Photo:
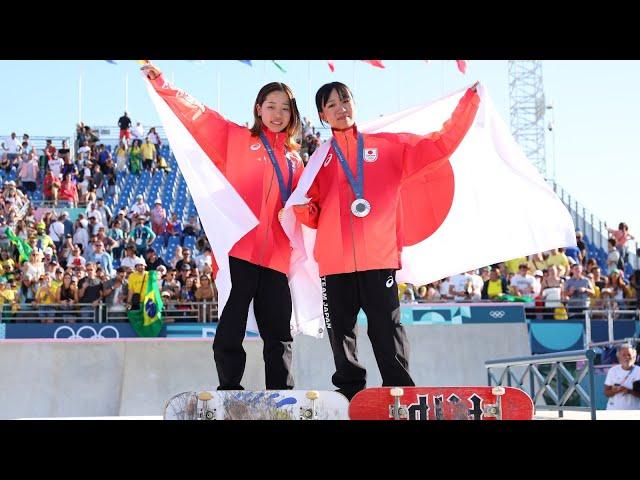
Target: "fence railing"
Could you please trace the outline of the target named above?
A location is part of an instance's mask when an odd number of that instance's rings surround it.
[[[92,126],[92,130],[99,138],[99,143],[117,143],[119,139],[120,129],[117,125],[113,126]],[[152,125],[144,127],[144,137],[148,134],[150,128],[155,126],[156,132],[162,141],[166,144],[167,139],[164,127],[160,125]],[[132,124],[131,129],[132,134],[135,124]]]
[[[124,305],[110,306],[102,302],[96,306],[90,303],[81,303],[69,305],[65,304],[4,304],[0,306],[0,322],[33,322],[50,323],[54,322],[71,323],[106,323],[127,322],[127,311]],[[218,322],[217,302],[204,301],[196,302],[177,302],[167,301],[163,310],[163,320],[168,323],[177,321],[182,322],[205,323]]]
[[[505,359],[490,360],[485,362],[489,386],[512,386],[522,389],[530,395],[537,410],[545,410],[558,411],[559,417],[563,417],[563,411],[590,411],[592,421],[596,419],[596,401],[594,367],[595,352],[591,349]],[[588,384],[585,388],[582,384],[585,378]]]
[[[561,320],[576,317],[585,318],[585,311],[593,311],[592,318],[606,318],[609,311],[614,319],[623,318],[640,319],[640,311],[637,299],[633,298],[615,299],[600,299],[589,299],[587,306],[581,301],[558,299],[560,300],[545,300],[535,299],[531,302],[499,302],[489,299],[456,301],[444,299],[427,300],[420,299],[410,303],[400,303],[405,306],[452,305],[475,305],[490,304],[521,305],[524,309],[526,319],[538,319]]]
[[[51,139],[52,143],[57,149],[61,148],[63,139],[68,141],[69,148],[73,149],[73,142],[69,136],[30,136],[29,141],[31,146],[37,150],[40,155],[46,146],[46,140]],[[8,138],[10,137],[10,133],[5,135],[0,135],[0,142],[4,142]],[[21,145],[22,141],[22,135],[16,135],[16,139]]]
[[[589,310],[585,312],[585,344],[586,348],[590,348],[600,346],[609,346],[623,341],[614,339],[614,312],[610,310],[602,311],[604,310]],[[602,342],[592,342],[592,329],[591,322],[594,314],[601,314],[606,315],[608,331],[607,333],[608,341]],[[631,314],[638,318],[638,310],[622,310],[615,312],[621,314]]]

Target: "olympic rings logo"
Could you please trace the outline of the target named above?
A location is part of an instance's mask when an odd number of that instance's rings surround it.
[[[55,330],[53,338],[56,339],[96,339],[119,338],[119,331],[115,327],[108,325],[104,326],[98,331],[91,326],[83,326],[79,328],[76,332],[69,326],[64,325],[59,327]],[[68,330],[71,334],[67,337],[59,337],[59,332],[63,331]],[[103,332],[106,332],[108,330],[112,330],[114,332],[114,336],[107,337],[103,336]],[[80,334],[84,331],[90,332],[91,336],[84,336]]]
[[[505,311],[497,311],[493,310],[495,311],[490,311],[489,315],[493,318],[495,319],[499,318],[503,318],[505,315]]]

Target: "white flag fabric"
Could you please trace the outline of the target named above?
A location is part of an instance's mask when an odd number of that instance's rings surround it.
[[[229,297],[231,284],[228,254],[233,245],[260,222],[233,187],[218,169],[185,127],[153,88],[145,75],[145,82],[150,97],[155,106],[181,172],[184,177],[194,202],[203,227],[207,236],[219,269],[215,283],[218,290],[218,311],[220,316]],[[250,306],[247,327],[248,331],[258,332],[252,306]]]
[[[497,112],[485,87],[479,84],[480,106],[471,128],[449,160],[454,179],[453,198],[446,217],[430,236],[403,248],[401,258],[402,268],[397,273],[397,281],[421,285],[483,266],[560,247],[575,246],[575,229],[569,212],[524,154]],[[285,208],[282,224],[293,245],[292,268],[301,273],[299,289],[305,293],[304,302],[313,320],[322,316],[322,294],[313,253],[315,232],[297,222],[291,206],[308,202],[306,195],[330,148],[328,140],[314,152]],[[455,108],[466,88],[434,102],[412,108],[359,125],[359,130],[366,133],[387,132],[402,132],[423,135],[440,130]],[[421,209],[425,203],[405,203],[402,208]]]

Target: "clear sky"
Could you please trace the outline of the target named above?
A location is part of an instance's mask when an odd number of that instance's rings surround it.
[[[547,102],[553,101],[555,113],[555,149],[552,134],[547,132],[546,152],[549,177],[554,171],[557,182],[590,211],[613,227],[625,220],[633,234],[640,234],[640,211],[637,207],[639,183],[638,114],[640,110],[640,61],[570,61],[544,60],[543,65],[544,90]],[[319,124],[312,100],[317,88],[328,81],[338,80],[348,84],[354,91],[357,121],[362,122],[432,100],[479,80],[486,85],[505,121],[509,124],[508,62],[504,60],[471,60],[465,76],[459,72],[454,61],[383,60],[386,69],[379,69],[359,61],[336,60],[333,74],[326,61],[277,60],[287,73],[282,72],[268,60],[254,60],[251,67],[235,60],[207,60],[199,63],[177,60],[152,60],[174,84],[238,124],[252,120],[252,104],[259,88],[270,80],[286,82],[295,92],[302,115]],[[160,123],[144,87],[137,62],[130,60],[117,60],[115,66],[103,60],[32,61],[1,61],[0,136],[4,137],[12,131],[39,136],[72,135],[79,117],[90,126],[115,126],[125,107],[125,84],[128,111],[133,121],[141,121],[146,128]]]

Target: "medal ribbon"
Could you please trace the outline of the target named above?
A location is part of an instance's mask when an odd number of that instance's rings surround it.
[[[292,163],[289,158],[285,157],[288,165],[289,174],[288,181],[286,188],[284,180],[283,174],[277,161],[275,155],[265,134],[261,130],[260,134],[260,138],[268,154],[277,176],[280,191],[283,204],[285,204],[292,192],[292,188],[293,168]]]
[[[354,194],[357,199],[363,199],[363,190],[364,176],[363,165],[364,163],[363,158],[364,142],[362,133],[359,133],[357,143],[357,156],[356,177],[355,179],[344,156],[334,136],[331,141],[333,148],[337,155],[344,172],[350,184]]]

